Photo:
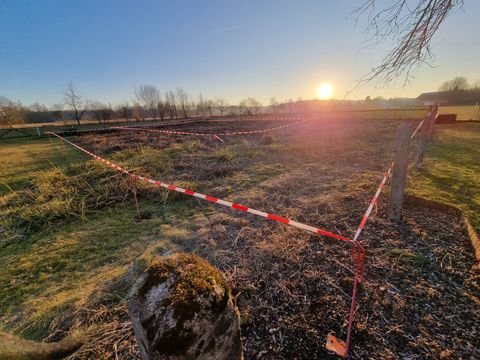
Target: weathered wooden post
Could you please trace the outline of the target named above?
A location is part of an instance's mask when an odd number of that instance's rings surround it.
[[[72,354],[82,346],[84,342],[84,339],[80,337],[72,337],[64,339],[58,342],[49,343],[37,342],[28,340],[12,335],[6,333],[0,332],[0,359],[41,359],[45,360],[62,359]]]
[[[433,108],[429,116],[426,118],[422,127],[420,130],[420,138],[415,159],[415,167],[419,170],[422,166],[423,160],[427,145],[432,136],[433,132],[433,128],[434,126],[438,108]]]
[[[408,163],[409,144],[411,133],[411,128],[409,124],[404,123],[397,128],[395,157],[392,177],[391,194],[388,212],[388,216],[391,220],[398,221],[401,217],[404,198],[404,191],[406,183]]]
[[[151,262],[141,278],[135,284],[128,301],[129,314],[142,358],[146,360],[187,360],[194,359],[239,360],[243,359],[240,333],[239,314],[228,286],[220,271],[196,255],[181,253],[160,258]]]

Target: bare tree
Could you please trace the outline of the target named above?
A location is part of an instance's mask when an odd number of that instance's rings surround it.
[[[222,117],[224,112],[229,106],[229,104],[227,100],[223,98],[220,97],[216,99],[215,102],[217,108],[220,112],[220,114]]]
[[[108,105],[102,103],[97,101],[90,103],[90,107],[92,111],[93,115],[94,118],[100,123],[107,123],[112,117],[114,112],[110,104]]]
[[[258,114],[262,105],[259,101],[252,97],[249,97],[249,98],[242,100],[239,104],[241,111],[244,115],[254,115]]]
[[[394,40],[394,46],[383,59],[380,65],[374,67],[357,82],[357,86],[376,80],[378,84],[389,85],[400,77],[404,77],[404,85],[406,85],[414,75],[416,70],[423,64],[429,65],[434,58],[431,47],[433,37],[448,15],[463,6],[463,0],[415,0],[412,4],[412,0],[393,0],[387,5],[377,7],[378,0],[363,0],[363,4],[354,11],[358,19],[365,14],[368,18],[368,24],[366,30],[368,46],[375,45],[390,40]]]
[[[207,110],[210,117],[211,119],[213,116],[213,111],[215,107],[215,102],[213,100],[209,99],[208,99],[205,104],[206,112]]]
[[[443,91],[466,90],[470,88],[468,81],[465,77],[455,77],[455,78],[449,81],[444,82],[440,87],[438,90]]]
[[[117,116],[119,116],[126,120],[127,122],[132,115],[132,110],[130,109],[128,101],[125,102],[117,106],[116,109]]]
[[[178,116],[176,104],[176,97],[174,92],[172,91],[168,91],[165,95],[165,104],[167,112],[168,112],[171,119],[175,118],[178,119]]]
[[[160,92],[156,86],[150,85],[142,85],[137,89],[135,91],[135,96],[137,100],[144,108],[147,113],[151,118],[156,119],[157,113],[157,105],[161,99]]]
[[[9,125],[11,128],[13,124],[17,124],[25,122],[25,110],[20,102],[16,103],[11,102],[6,104],[0,104],[0,124]]]
[[[157,104],[157,111],[159,116],[162,121],[164,120],[168,109],[167,102],[160,99]]]
[[[228,109],[228,114],[232,116],[242,115],[242,108],[239,106],[229,106]]]
[[[138,103],[134,103],[133,107],[132,108],[132,115],[135,119],[136,121],[140,121],[140,119],[145,120],[145,115],[143,107]]]
[[[190,107],[189,100],[189,96],[187,92],[181,88],[177,88],[176,94],[177,96],[177,100],[180,108],[181,108],[183,115],[184,119],[188,117],[187,109]]]
[[[41,104],[37,102],[35,102],[35,103],[24,109],[24,114],[25,122],[28,123],[39,123],[51,121],[52,115],[51,113],[44,104]]]
[[[206,104],[207,100],[205,99],[204,98],[202,94],[200,94],[199,97],[198,101],[196,105],[196,112],[197,116],[204,117],[206,112]]]
[[[74,118],[79,126],[81,120],[85,114],[89,105],[87,101],[82,100],[82,98],[75,88],[72,82],[70,82],[67,87],[67,88],[64,92],[64,103],[72,109],[74,113]]]

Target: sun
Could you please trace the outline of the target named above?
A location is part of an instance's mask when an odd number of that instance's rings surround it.
[[[333,91],[333,87],[328,83],[322,83],[324,84],[319,85],[316,91],[316,95],[319,99],[324,100],[330,99],[332,95]]]

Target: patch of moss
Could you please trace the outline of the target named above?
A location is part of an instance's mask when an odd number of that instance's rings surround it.
[[[173,278],[169,297],[163,301],[162,306],[171,306],[173,310],[173,316],[176,321],[175,327],[169,330],[160,339],[155,342],[155,347],[161,349],[161,353],[172,355],[182,355],[194,340],[192,332],[186,323],[194,318],[195,314],[205,310],[206,314],[215,317],[224,310],[231,295],[229,288],[221,273],[205,260],[194,254],[179,253],[151,261],[146,271],[147,275],[144,283],[138,290],[139,296],[144,296],[153,287]],[[147,336],[155,337],[156,331],[155,323],[159,319],[149,318],[143,325],[147,330]],[[227,325],[226,321],[221,321],[216,332],[222,333]],[[205,299],[211,300],[206,309]]]
[[[176,280],[173,286],[172,296],[170,298],[170,303],[179,304],[194,303],[196,299],[200,296],[208,294],[213,294],[214,303],[218,305],[225,305],[230,294],[229,287],[221,273],[217,270],[205,260],[196,255],[192,254],[179,253],[174,255],[165,257],[151,261],[146,271],[148,275],[146,281],[139,290],[139,294],[142,296],[154,286],[167,280],[172,273]],[[221,294],[217,292],[218,287],[225,291]]]
[[[208,298],[212,296],[211,309],[213,313],[220,313],[225,307],[231,294],[228,285],[220,272],[211,265],[205,260],[196,255],[192,254],[179,253],[177,254],[154,260],[149,265],[147,271],[147,279],[139,290],[140,296],[144,296],[152,287],[166,281],[169,277],[173,277],[175,280],[170,290],[171,294],[164,304],[166,306],[172,305],[174,310],[174,315],[181,326],[187,320],[192,319],[196,313],[200,311],[203,305],[197,301],[203,297]],[[222,291],[218,291],[219,287]]]

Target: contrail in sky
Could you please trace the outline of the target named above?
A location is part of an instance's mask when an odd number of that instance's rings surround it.
[[[242,24],[237,24],[239,25],[235,25],[226,27],[213,30],[214,33],[216,33],[232,30],[240,27],[244,25]]]

